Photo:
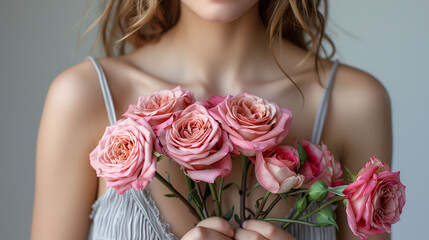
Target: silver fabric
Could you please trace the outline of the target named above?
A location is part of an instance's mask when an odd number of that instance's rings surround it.
[[[90,240],[109,240],[132,239],[139,240],[146,239],[169,240],[178,239],[169,229],[169,225],[163,221],[162,217],[155,203],[148,194],[147,190],[141,191],[128,190],[122,195],[117,194],[113,188],[108,188],[105,194],[96,200],[92,206],[90,232],[88,238]],[[295,224],[286,229],[299,240],[336,240],[336,233],[334,227],[328,227],[314,228],[299,224]],[[338,62],[336,61],[330,75],[316,118],[313,130],[312,143],[319,143],[331,89]],[[113,124],[116,122],[116,116],[112,98],[105,74],[100,63],[90,55],[87,59],[91,60],[97,72],[99,79],[110,123]],[[312,215],[307,221],[316,222],[316,216]],[[290,214],[294,213],[295,209],[292,209]],[[308,211],[317,206],[314,205]]]

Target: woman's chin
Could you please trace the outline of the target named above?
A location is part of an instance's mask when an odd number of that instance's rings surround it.
[[[235,1],[227,0],[182,0],[182,4],[188,8],[194,13],[203,19],[210,22],[214,22],[225,23],[232,22],[239,18],[243,15],[253,6],[257,3],[257,0],[233,0]]]

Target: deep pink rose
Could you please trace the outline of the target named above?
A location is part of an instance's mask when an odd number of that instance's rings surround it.
[[[201,181],[213,183],[218,176],[225,177],[230,173],[232,167],[230,153],[234,149],[225,131],[221,129],[219,125],[209,114],[207,110],[203,105],[197,104],[193,104],[180,113],[170,126],[160,131],[159,137],[165,153],[169,157],[181,165],[189,177],[197,181]]]
[[[208,109],[214,108],[215,107],[225,99],[226,97],[217,96],[213,96],[211,97],[207,100],[202,102],[201,104],[207,108]]]
[[[194,98],[190,91],[186,91],[182,90],[179,86],[172,90],[161,90],[154,93],[148,96],[143,96],[139,97],[137,105],[130,105],[127,111],[122,115],[125,117],[129,117],[138,122],[142,118],[148,122],[155,132],[168,126],[173,120],[173,115],[179,111],[184,109],[195,102]]]
[[[375,235],[387,232],[390,232],[391,225],[399,221],[401,212],[405,202],[405,186],[400,182],[399,172],[391,172],[387,164],[379,162],[374,156],[359,173],[356,181],[349,185],[343,192],[348,200],[346,210],[348,222],[350,228],[354,234],[362,239],[368,239],[368,235]]]
[[[290,146],[278,146],[264,153],[258,151],[256,154],[255,168],[256,178],[263,188],[273,193],[282,193],[287,192],[293,188],[299,188],[302,184],[304,180],[304,176],[296,173],[296,172],[300,165],[298,153],[296,149]]]
[[[214,107],[209,110],[210,114],[221,124],[222,128],[227,131],[235,149],[235,154],[239,152],[246,156],[254,156],[257,150],[263,152],[281,143],[287,136],[292,118],[292,112],[288,109],[280,108],[277,104],[247,93],[242,93],[235,96],[228,96]]]
[[[138,124],[133,120],[129,118],[124,120],[120,120],[113,125],[107,127],[105,132],[98,145],[89,155],[91,166],[96,170],[97,176],[105,178],[107,183],[107,187],[113,187],[117,193],[122,194],[127,190],[131,188],[137,190],[146,188],[155,175],[157,158],[153,153],[153,145],[155,136],[151,128],[147,122],[142,121]]]
[[[342,185],[342,180],[341,178],[342,174],[341,167],[340,163],[335,161],[333,156],[327,148],[326,144],[317,145],[313,144],[309,141],[305,140],[302,140],[301,143],[307,155],[307,159],[304,165],[300,170],[300,173],[305,176],[305,180],[303,185],[303,188],[309,189],[313,183],[317,181],[322,180],[330,187]]]

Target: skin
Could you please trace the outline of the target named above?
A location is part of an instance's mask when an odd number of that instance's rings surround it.
[[[284,40],[273,48],[282,66],[302,90],[305,98],[304,106],[298,91],[276,66],[269,49],[269,39],[259,18],[256,1],[203,1],[182,0],[181,17],[177,25],[163,35],[159,42],[146,45],[128,54],[113,58],[100,59],[109,83],[118,120],[127,109],[129,104],[135,104],[139,96],[149,94],[160,89],[171,89],[179,85],[194,92],[196,99],[201,100],[213,95],[235,94],[246,91],[278,103],[282,107],[291,109],[294,117],[286,143],[292,145],[296,139],[310,139],[316,114],[324,89],[315,78],[313,62],[311,58],[296,69],[292,68],[305,57],[307,52]],[[109,123],[97,75],[91,62],[84,61],[64,71],[55,78],[48,91],[39,129],[36,158],[36,185],[31,239],[87,239],[90,222],[89,215],[94,201],[106,192],[104,179],[98,179],[89,163],[88,155],[95,148]],[[392,155],[392,139],[391,112],[389,96],[382,84],[372,76],[358,69],[342,64],[337,71],[321,139],[343,165],[356,172],[373,156],[390,163]],[[174,234],[185,239],[296,239],[273,224],[254,220],[248,221],[242,229],[219,218],[211,218],[198,223],[188,211],[177,199],[163,197],[169,192],[159,181],[155,180],[149,185],[150,194]],[[158,164],[158,172],[164,175],[168,171],[174,186],[186,196],[188,191],[182,173],[177,165],[162,161]],[[338,239],[359,239],[350,232],[342,207],[338,207],[337,217],[340,227]],[[230,189],[224,192],[223,209],[239,206],[238,190]],[[279,203],[268,217],[285,217],[293,203],[292,198],[289,207]],[[226,182],[240,182],[240,163],[233,161],[233,169]],[[333,63],[324,59],[322,63],[325,70],[320,71],[321,81],[325,86]],[[250,209],[258,197],[263,195],[264,190],[256,189],[247,202]],[[375,240],[390,239],[386,234],[370,238]],[[250,174],[248,183],[251,187],[256,181],[254,175]]]

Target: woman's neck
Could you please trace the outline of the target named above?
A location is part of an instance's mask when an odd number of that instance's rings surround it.
[[[226,81],[229,79],[236,79],[246,77],[244,72],[249,72],[255,65],[259,65],[254,61],[262,61],[271,57],[269,47],[269,39],[258,12],[258,4],[256,4],[235,21],[226,23],[216,22],[211,22],[203,19],[183,4],[181,6],[181,16],[176,26],[167,34],[169,41],[181,57],[184,69],[188,69],[192,70],[192,77],[207,81],[218,80]]]

